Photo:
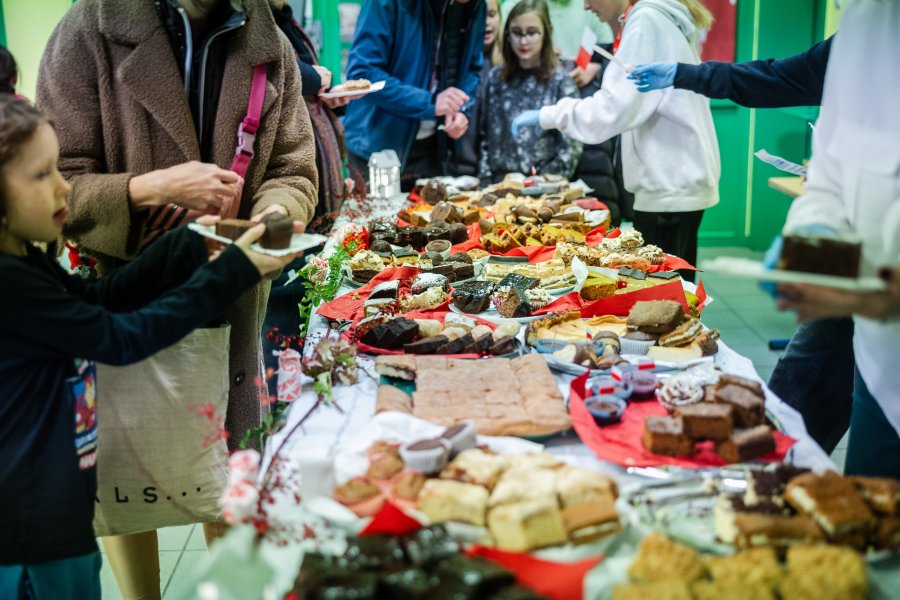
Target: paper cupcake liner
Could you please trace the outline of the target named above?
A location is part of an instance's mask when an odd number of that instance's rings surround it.
[[[468,420],[462,422],[466,427],[461,431],[451,438],[442,438],[450,444],[449,457],[451,459],[465,450],[477,447],[477,434],[474,425],[474,421]]]
[[[655,344],[655,340],[642,341],[629,339],[625,337],[620,338],[621,354],[647,355],[649,348]]]
[[[447,440],[441,440],[442,444],[441,447],[424,450],[416,450],[410,451],[406,445],[400,448],[401,456],[408,468],[426,474],[432,474],[437,472],[444,468],[447,464],[450,444]]]

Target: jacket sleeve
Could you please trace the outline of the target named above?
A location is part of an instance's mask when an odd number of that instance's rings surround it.
[[[219,315],[244,292],[260,281],[259,273],[238,247],[228,247],[217,259],[198,269],[187,282],[141,308],[128,312],[115,312],[62,289],[55,278],[37,269],[24,266],[11,274],[20,284],[21,293],[0,295],[0,313],[16,316],[2,320],[3,334],[22,341],[23,353],[62,357],[79,357],[114,365],[125,365],[144,359],[176,342],[193,330]]]
[[[561,132],[556,132],[560,138],[557,148],[557,153],[554,158],[545,165],[541,170],[551,173],[558,173],[568,178],[574,174],[583,150],[582,143]],[[562,72],[559,82],[558,97],[580,98],[578,88],[568,74]]]
[[[74,277],[69,279],[69,289],[90,302],[101,305],[110,310],[119,312],[135,310],[188,280],[198,268],[208,262],[208,252],[203,238],[186,227],[179,227],[162,236],[148,247],[135,259],[112,271],[104,277],[90,282]]]
[[[419,35],[418,31],[397,31],[398,19],[396,2],[389,0],[369,0],[364,3],[358,19],[355,35],[348,59],[347,72],[347,79],[363,78],[373,82],[384,80],[386,84],[384,90],[366,97],[367,101],[373,102],[382,110],[401,117],[418,120],[435,118],[435,107],[431,92],[402,82],[389,71],[390,57],[394,36],[401,35]]]
[[[308,223],[313,218],[318,198],[318,176],[316,165],[314,134],[307,109],[301,93],[301,88],[293,51],[287,39],[282,38],[282,63],[284,71],[284,82],[281,97],[282,104],[278,122],[274,124],[277,128],[273,149],[266,167],[266,173],[262,185],[255,191],[251,213],[255,215],[273,205],[283,205],[293,219]]]
[[[490,132],[490,108],[489,104],[492,78],[489,74],[478,90],[477,97],[477,102],[479,107],[478,114],[478,124],[477,122],[479,143],[478,154],[478,177],[482,184],[492,181],[492,174],[490,162],[489,142]]]
[[[302,93],[303,97],[312,97],[317,96],[322,84],[321,77],[312,65],[301,60],[297,60],[297,64],[301,75]]]
[[[470,31],[467,39],[468,55],[468,63],[460,79],[460,89],[473,99],[476,97],[481,77],[481,72],[484,59],[482,42],[484,38],[486,26],[486,3],[480,3],[474,19],[474,25]]]
[[[598,144],[624,132],[638,127],[654,114],[667,94],[682,93],[667,89],[643,93],[627,78],[624,69],[611,67],[605,70],[601,89],[591,96],[583,99],[565,98],[552,106],[545,106],[540,111],[540,125],[545,129],[555,128],[575,139],[588,144]],[[674,34],[663,29],[655,17],[645,17],[629,27],[617,54],[625,63],[640,64],[664,60],[666,55],[665,38]],[[643,12],[656,14],[653,10]]]
[[[104,68],[108,61],[97,46],[96,40],[102,39],[99,32],[82,24],[86,17],[77,5],[64,17],[51,36],[45,49],[39,68],[36,105],[53,120],[60,146],[59,170],[73,187],[68,199],[70,214],[64,234],[89,250],[122,259],[131,259],[137,252],[143,226],[143,216],[132,211],[128,191],[131,173],[105,174],[102,113],[96,89],[115,76]]]
[[[728,99],[740,105],[755,108],[767,108],[797,106],[817,106],[821,104],[825,75],[829,57],[832,38],[828,38],[801,54],[777,60],[760,60],[743,63],[732,63],[711,61],[695,65],[678,63],[673,87],[694,91],[710,98]]]

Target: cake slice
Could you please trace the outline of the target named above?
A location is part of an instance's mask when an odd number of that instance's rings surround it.
[[[743,462],[757,458],[774,451],[776,447],[771,428],[766,425],[761,425],[752,428],[735,430],[728,438],[716,444],[716,453],[729,463]]]
[[[592,301],[613,296],[617,289],[617,281],[604,275],[596,274],[592,274],[587,278],[582,287],[580,294],[585,300]]]
[[[683,418],[684,430],[687,436],[695,440],[701,440],[706,439],[720,441],[726,440],[731,436],[733,428],[733,408],[727,404],[717,404],[705,402],[679,407],[675,413]]]
[[[827,545],[803,545],[790,548],[787,553],[787,572],[782,583],[782,598],[794,600],[866,600],[869,591],[868,572],[865,560],[860,554],[850,549]]]
[[[453,291],[453,300],[454,304],[460,311],[471,314],[476,314],[486,311],[490,307],[491,299],[491,295],[494,291],[496,285],[487,281],[474,281],[465,283],[455,287]]]
[[[854,278],[858,277],[861,258],[861,243],[857,240],[843,240],[836,237],[791,234],[783,236],[783,243],[781,253],[777,263],[777,268],[782,270],[797,271]]]
[[[821,531],[811,518],[804,516],[767,515],[756,513],[737,513],[734,522],[737,533],[734,544],[739,548],[766,547],[784,547],[799,544],[821,542],[824,538]]]
[[[618,512],[615,507],[614,501],[610,496],[575,504],[571,504],[562,511],[563,521],[570,541],[576,544],[587,543],[617,532],[621,531],[621,525]]]
[[[704,560],[712,578],[716,581],[741,583],[757,588],[760,586],[770,592],[775,592],[779,587],[782,576],[782,569],[774,549],[769,547],[745,550],[730,556],[707,556]],[[728,599],[732,596],[721,596]]]
[[[742,428],[755,427],[763,423],[765,414],[765,406],[763,397],[755,394],[745,387],[734,384],[728,384],[717,388],[715,398],[717,402],[729,404],[734,408],[734,426]]]
[[[683,307],[680,303],[669,300],[637,301],[629,312],[627,323],[629,329],[642,331],[648,333],[662,334],[670,332],[678,326],[684,319]]]
[[[660,336],[657,342],[660,346],[666,347],[668,346],[675,347],[679,347],[688,345],[703,332],[703,327],[699,319],[695,318],[690,318],[667,334]]]
[[[857,491],[874,511],[888,515],[896,515],[900,506],[900,481],[884,478],[854,476],[849,478],[854,485]]]
[[[794,477],[786,487],[785,497],[789,504],[799,511],[813,518],[829,537],[835,539],[854,532],[867,532],[874,523],[874,517],[868,506],[859,494],[851,481],[832,471],[827,471],[822,474],[808,473]]]
[[[694,442],[685,434],[682,417],[660,416],[646,416],[644,424],[644,428],[641,440],[644,448],[650,452],[668,456],[680,456],[692,454],[694,450]]]
[[[417,503],[419,510],[425,514],[432,524],[450,521],[456,521],[479,526],[485,526],[485,515],[489,495],[487,489],[481,486],[454,481],[438,479],[429,479],[423,486],[418,496]]]
[[[530,500],[517,503],[504,505],[491,509],[488,515],[488,525],[497,547],[504,550],[521,552],[561,544],[567,542],[567,534],[561,513],[556,503],[539,500]]]

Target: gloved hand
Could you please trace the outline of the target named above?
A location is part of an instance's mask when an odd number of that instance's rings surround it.
[[[783,248],[783,239],[782,235],[777,235],[773,240],[764,257],[763,261],[763,265],[766,270],[775,270]],[[811,235],[823,237],[833,237],[837,236],[837,232],[833,229],[827,226],[820,224],[809,224],[800,226],[791,231],[790,233]],[[769,281],[761,281],[759,285],[761,289],[773,297],[777,297],[777,283]]]
[[[677,69],[677,63],[649,63],[651,64],[638,65],[634,67],[628,75],[628,78],[634,81],[640,92],[646,92],[670,87],[674,85],[674,80]]]
[[[527,126],[533,126],[540,128],[539,118],[540,112],[539,110],[527,110],[515,117],[511,125],[511,131],[514,137],[519,137],[520,129]]]

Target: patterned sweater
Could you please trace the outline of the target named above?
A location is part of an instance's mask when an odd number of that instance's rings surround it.
[[[569,178],[574,173],[582,152],[582,144],[556,130],[542,130],[537,127],[527,127],[520,129],[520,138],[514,138],[511,132],[511,123],[522,111],[539,109],[543,106],[554,104],[563,97],[579,98],[577,87],[566,71],[559,66],[544,85],[539,83],[531,72],[520,73],[514,80],[507,82],[501,79],[502,65],[493,69],[478,90],[480,144],[479,161],[479,178],[484,182],[500,181],[507,173],[514,172],[529,174],[533,166],[538,174],[558,174]]]

